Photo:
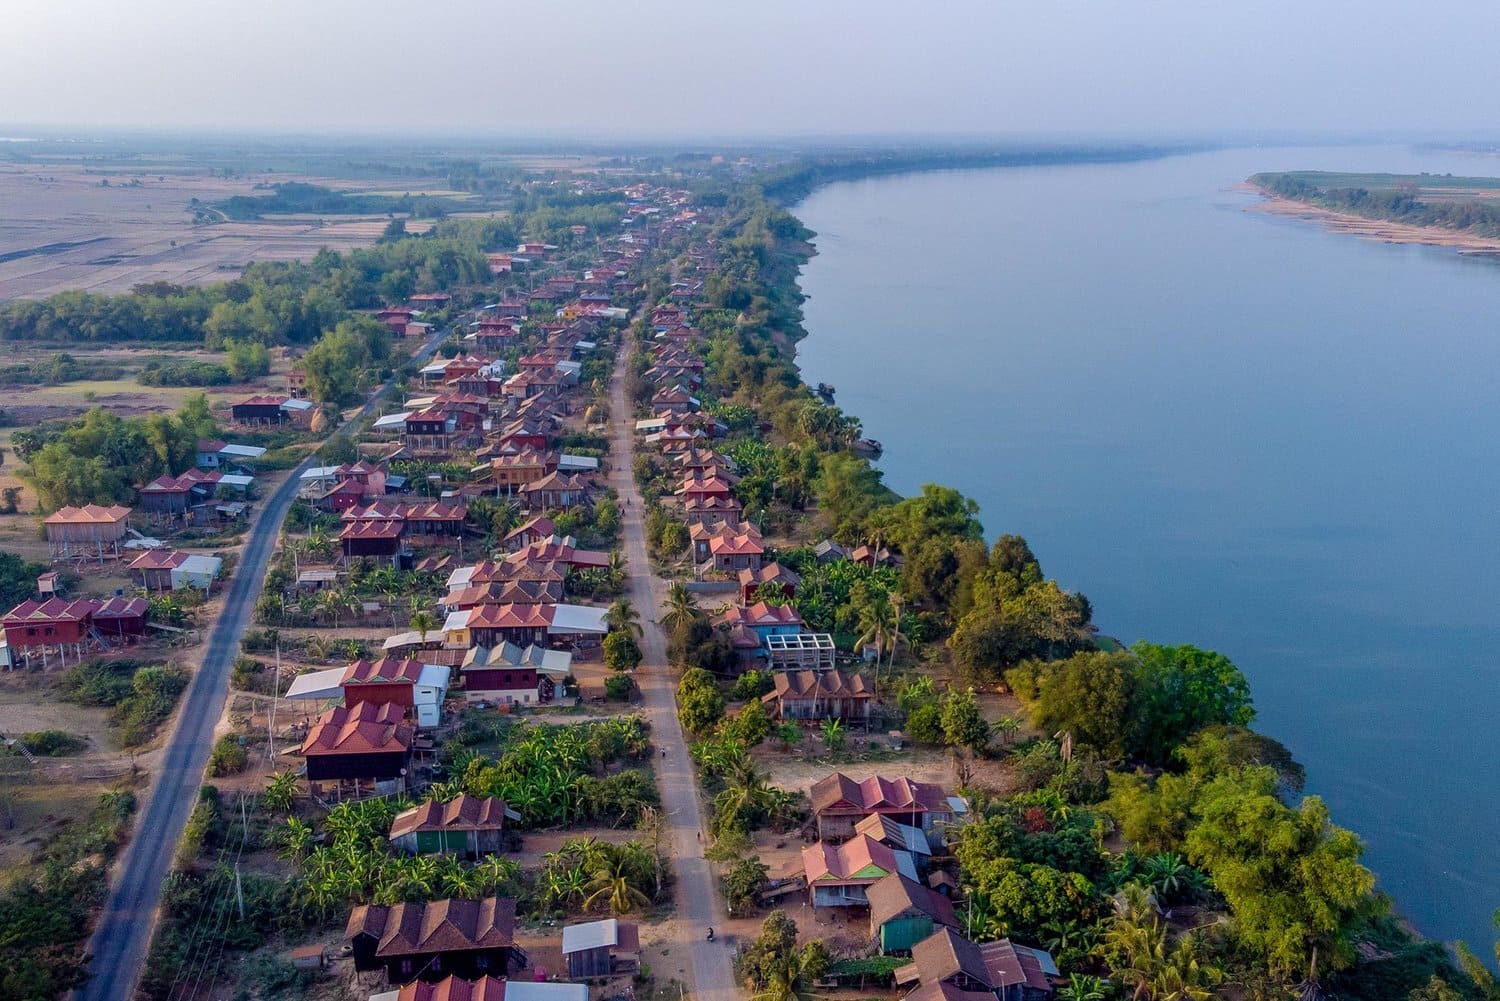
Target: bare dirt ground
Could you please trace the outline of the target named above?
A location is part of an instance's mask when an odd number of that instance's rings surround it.
[[[0,221],[0,299],[38,298],[73,289],[104,293],[124,292],[141,282],[166,281],[182,284],[200,284],[231,279],[247,261],[307,259],[323,247],[346,249],[375,242],[388,220],[383,216],[341,216],[328,219],[302,218],[194,225],[190,202],[212,203],[236,195],[253,195],[256,182],[308,181],[326,186],[420,191],[445,187],[435,179],[395,179],[358,184],[284,174],[226,178],[212,176],[203,168],[166,171],[162,168],[129,169],[53,163],[0,165],[0,203],[7,207]],[[412,222],[408,229],[420,232],[426,224]]]

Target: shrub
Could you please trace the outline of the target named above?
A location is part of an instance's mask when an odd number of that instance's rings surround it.
[[[241,773],[248,763],[248,755],[245,747],[236,735],[226,734],[217,740],[212,751],[210,761],[210,776],[219,777]]]
[[[23,733],[17,739],[32,755],[40,757],[62,757],[80,753],[88,747],[88,739],[60,730],[51,729],[42,731]],[[0,753],[19,753],[0,744]]]
[[[633,680],[626,674],[617,674],[609,677],[605,680],[605,694],[608,699],[616,701],[628,701],[631,697],[635,687]]]
[[[642,659],[642,652],[634,637],[629,631],[619,630],[608,634],[603,641],[603,654],[606,665],[615,671],[629,671],[638,666]]]
[[[945,738],[941,723],[941,710],[935,703],[916,707],[908,716],[904,726],[904,730],[908,738],[915,742],[925,744],[941,744]]]

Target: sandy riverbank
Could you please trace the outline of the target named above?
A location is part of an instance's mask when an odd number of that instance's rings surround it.
[[[1279,197],[1249,182],[1235,186],[1240,190],[1252,191],[1264,197],[1264,201],[1247,207],[1246,211],[1266,212],[1318,223],[1330,231],[1381,242],[1446,247],[1451,247],[1464,254],[1500,255],[1500,239],[1483,237],[1453,230],[1404,224],[1330,211],[1298,201]]]

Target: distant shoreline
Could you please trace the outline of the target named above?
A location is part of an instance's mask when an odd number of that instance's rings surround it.
[[[1480,236],[1444,228],[1399,223],[1332,211],[1278,195],[1259,185],[1247,181],[1234,186],[1234,190],[1251,191],[1266,199],[1244,210],[1285,216],[1319,224],[1329,231],[1378,242],[1453,248],[1464,255],[1500,257],[1500,239]]]

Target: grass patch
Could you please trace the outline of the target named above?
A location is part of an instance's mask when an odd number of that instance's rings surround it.
[[[111,707],[110,723],[117,728],[121,743],[127,747],[139,746],[152,738],[160,724],[169,718],[189,679],[186,672],[175,666],[145,665],[130,661],[95,661],[73,667],[59,678],[59,687],[62,699],[81,705]]]

